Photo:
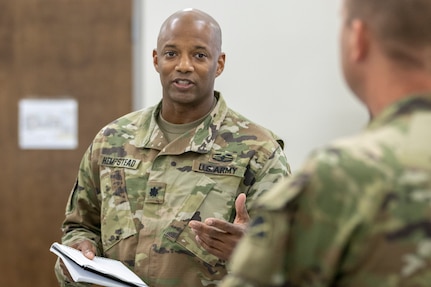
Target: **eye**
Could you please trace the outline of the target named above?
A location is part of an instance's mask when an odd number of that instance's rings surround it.
[[[195,57],[199,59],[203,59],[207,57],[207,55],[203,53],[197,53],[196,52]]]
[[[167,57],[170,58],[175,56],[176,54],[176,52],[172,51],[167,51],[163,54]]]

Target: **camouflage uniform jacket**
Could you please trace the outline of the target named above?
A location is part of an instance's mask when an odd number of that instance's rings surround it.
[[[257,217],[252,221],[250,229],[237,248],[231,260],[232,274],[226,277],[220,287],[239,286],[243,287],[258,286],[322,287],[327,286],[360,287],[431,287],[431,95],[410,97],[392,105],[371,122],[366,130],[354,137],[339,140],[313,154],[299,172],[278,184],[257,201]]]
[[[225,263],[202,249],[194,241],[195,236],[187,224],[191,219],[203,221],[210,216],[232,222],[235,216],[235,199],[239,193],[247,194],[247,208],[261,194],[273,186],[275,182],[291,172],[282,147],[273,133],[255,124],[228,108],[220,94],[215,92],[218,102],[214,109],[199,126],[168,144],[156,122],[156,118],[160,110],[160,105],[129,114],[104,127],[96,137],[82,159],[77,180],[66,208],[66,218],[63,224],[63,243],[68,244],[83,238],[92,240],[98,248],[99,255],[120,260],[128,266],[150,286],[214,286],[226,273]]]

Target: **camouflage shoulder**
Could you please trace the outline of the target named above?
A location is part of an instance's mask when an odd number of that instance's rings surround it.
[[[314,184],[325,183],[337,176],[339,172],[344,173],[347,177],[351,176],[353,166],[348,166],[355,154],[348,148],[335,145],[330,145],[315,150],[311,153],[300,169],[291,176],[283,179],[279,182],[269,191],[264,194],[258,201],[257,206],[265,209],[272,210],[283,209],[288,203],[292,201],[308,189]],[[343,170],[346,166],[348,170]]]
[[[283,151],[285,147],[284,140],[272,131],[270,130],[268,130],[269,132],[276,141],[280,146]]]
[[[269,141],[274,143],[284,149],[284,140],[276,134],[271,130],[251,120],[239,113],[229,108],[226,117],[231,118],[231,122],[236,125],[245,129],[247,129],[250,134],[257,136],[257,141]]]
[[[147,108],[129,113],[118,118],[106,125],[98,132],[93,141],[95,148],[99,143],[103,143],[107,137],[110,137],[112,144],[117,144],[120,142],[125,142],[135,137],[137,129],[148,129],[151,122],[152,116],[155,110],[155,107]]]
[[[144,119],[146,120],[151,119],[151,117],[156,107],[154,106],[152,107],[146,108],[128,113],[114,120],[103,127],[100,132],[101,134],[105,134],[103,133],[108,130],[117,129],[120,127],[126,127],[130,124],[139,122]]]

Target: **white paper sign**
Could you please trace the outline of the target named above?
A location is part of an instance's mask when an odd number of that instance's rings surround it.
[[[19,145],[21,149],[75,149],[78,145],[78,105],[75,99],[66,98],[68,99],[22,99],[19,103]]]

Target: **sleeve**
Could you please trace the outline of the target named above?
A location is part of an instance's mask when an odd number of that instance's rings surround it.
[[[285,179],[264,195],[257,201],[256,214],[246,234],[235,251],[230,262],[231,273],[226,278],[220,286],[330,286],[339,266],[342,257],[352,235],[361,225],[367,210],[357,202],[361,189],[352,179],[351,169],[340,162],[340,154],[331,151],[320,153],[310,158],[302,169],[292,177]]]
[[[283,150],[274,140],[273,151],[262,152],[258,152],[253,160],[251,161],[250,166],[245,177],[245,181],[249,180],[250,187],[247,193],[247,208],[251,216],[255,215],[253,205],[257,198],[258,198],[272,188],[277,182],[286,177],[291,175],[290,166]]]
[[[78,176],[69,198],[66,208],[66,216],[62,226],[63,234],[62,243],[68,245],[79,240],[84,239],[90,240],[95,246],[99,246],[100,240],[100,190],[98,174],[98,157],[93,152],[91,145],[87,150],[82,159],[79,168]]]
[[[279,208],[273,209],[275,206],[268,207],[262,204],[268,201],[272,204],[281,204],[280,200],[273,200],[280,194],[287,195],[286,188],[295,178],[286,178],[277,184],[275,187],[258,199],[256,203],[255,214],[245,235],[237,246],[229,263],[229,269],[232,271],[225,277],[220,286],[225,287],[249,287],[282,286],[285,280],[284,271],[285,241],[289,234],[290,223],[292,215]],[[289,191],[292,199],[301,191],[301,187],[296,190]]]
[[[85,153],[81,161],[77,178],[68,200],[66,207],[65,218],[62,225],[63,236],[61,242],[66,245],[70,245],[78,241],[85,239],[91,241],[96,247],[100,256],[100,206],[99,199],[100,189],[98,184],[97,171],[97,161],[92,153],[92,147],[90,146]],[[55,273],[59,282],[60,286],[92,286],[87,284],[68,282],[61,269],[58,260],[55,266]]]

